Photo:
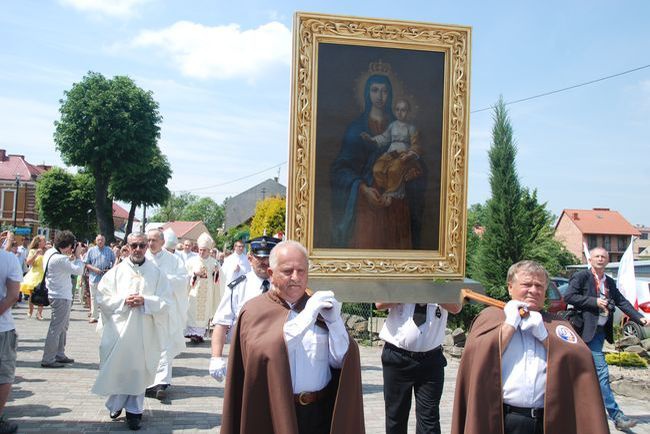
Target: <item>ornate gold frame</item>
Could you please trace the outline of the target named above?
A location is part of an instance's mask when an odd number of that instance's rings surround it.
[[[310,276],[321,277],[415,279],[462,279],[465,271],[466,211],[469,117],[470,41],[471,31],[470,27],[314,14],[297,12],[294,18],[289,174],[287,204],[287,236],[304,244],[310,255]],[[318,47],[321,42],[444,52],[445,66],[441,171],[439,250],[371,250],[314,248],[313,230],[315,197],[314,192],[317,105]]]

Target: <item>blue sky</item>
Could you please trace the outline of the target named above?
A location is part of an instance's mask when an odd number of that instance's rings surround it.
[[[91,70],[108,76],[129,75],[142,88],[153,91],[163,117],[160,147],[169,158],[174,172],[169,189],[209,196],[219,202],[277,174],[286,185],[288,150],[292,19],[295,11],[472,25],[471,110],[489,107],[502,95],[507,102],[585,82],[650,64],[650,4],[646,1],[465,1],[266,1],[62,0],[57,1],[5,0],[0,8],[0,147],[26,156],[29,162],[63,165],[51,139],[62,93]],[[563,208],[608,207],[620,211],[631,223],[650,225],[650,68],[572,90],[508,106],[519,150],[517,163],[522,185],[537,189],[540,197],[557,216]],[[489,196],[487,149],[490,143],[491,112],[485,111],[470,115],[469,203],[484,202]]]

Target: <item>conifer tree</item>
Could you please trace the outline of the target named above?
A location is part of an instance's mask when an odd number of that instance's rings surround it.
[[[526,229],[522,218],[521,205],[522,190],[516,170],[515,160],[517,152],[513,137],[513,131],[503,99],[501,97],[494,108],[494,124],[492,132],[492,143],[489,151],[491,198],[486,202],[485,228],[476,259],[476,276],[491,296],[506,300],[507,294],[505,283],[508,267],[522,258],[524,251],[524,237]]]

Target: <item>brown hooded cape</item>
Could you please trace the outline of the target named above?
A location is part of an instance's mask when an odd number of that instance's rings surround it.
[[[607,419],[591,352],[567,322],[543,314],[545,326],[548,332],[547,361],[547,378],[545,395],[544,430],[545,434],[609,434]],[[474,322],[468,337],[458,371],[452,419],[452,434],[504,434],[501,367],[500,330],[506,316],[501,309],[490,307],[481,312]]]
[[[221,434],[298,434],[289,362],[283,332],[283,328],[289,313],[287,306],[277,302],[270,291],[247,302],[241,310],[230,348],[221,429]],[[359,351],[356,342],[350,338],[349,348],[340,371],[334,370],[330,384],[333,413],[330,434],[359,434],[365,432],[363,410]]]

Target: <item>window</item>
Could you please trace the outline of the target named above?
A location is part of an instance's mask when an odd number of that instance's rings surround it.
[[[603,236],[604,243],[604,247],[609,253],[611,250],[611,237],[606,235]]]
[[[640,239],[644,240],[648,240],[649,234],[648,232],[642,232],[640,236]]]
[[[597,247],[597,236],[595,235],[588,235],[588,249],[590,250]]]
[[[622,252],[626,250],[628,242],[628,237],[626,236],[619,236],[618,239],[618,251],[620,251]]]

